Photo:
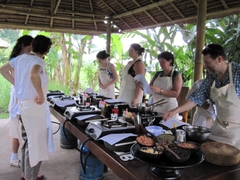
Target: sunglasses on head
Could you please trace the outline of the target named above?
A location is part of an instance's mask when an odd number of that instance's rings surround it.
[[[216,52],[220,55],[221,54],[220,51],[216,50],[212,48],[207,45],[208,46],[204,46],[206,47],[202,50],[205,51],[211,51]]]

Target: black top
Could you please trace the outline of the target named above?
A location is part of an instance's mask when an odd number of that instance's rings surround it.
[[[135,77],[135,72],[133,68],[135,63],[139,61],[143,61],[140,59],[139,59],[135,61],[130,68],[129,67],[128,74],[129,74],[133,77]]]

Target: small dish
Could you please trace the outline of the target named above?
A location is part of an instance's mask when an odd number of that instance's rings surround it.
[[[196,143],[188,141],[184,142],[181,142],[177,143],[177,146],[184,149],[188,149],[189,150],[193,153],[197,151],[199,149],[200,145]]]
[[[174,141],[175,140],[175,136],[170,134],[162,134],[156,137],[160,140]]]
[[[142,146],[148,146],[149,147],[154,146],[155,143],[153,139],[149,136],[144,134],[145,135],[139,135],[136,139],[137,143],[138,143]]]
[[[162,134],[162,130],[163,128],[159,126],[153,125],[149,126],[147,126],[145,127],[147,131],[148,131],[155,135],[156,136],[158,136]]]
[[[141,154],[145,157],[151,159],[156,159],[161,157],[163,153],[163,151],[160,151],[158,150],[154,147],[139,147],[139,149],[138,149],[140,154]]]

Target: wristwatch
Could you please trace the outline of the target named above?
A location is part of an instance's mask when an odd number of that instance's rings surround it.
[[[161,95],[163,90],[161,88],[160,91],[160,95]]]

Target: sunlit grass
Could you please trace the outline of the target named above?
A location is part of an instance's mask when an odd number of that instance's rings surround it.
[[[1,86],[0,91],[0,119],[7,118],[8,118],[8,107],[10,96],[10,88],[11,84],[0,75],[0,82]],[[69,94],[69,89],[64,87],[63,84],[55,82],[50,82],[49,85],[49,90],[62,90],[65,94]]]

